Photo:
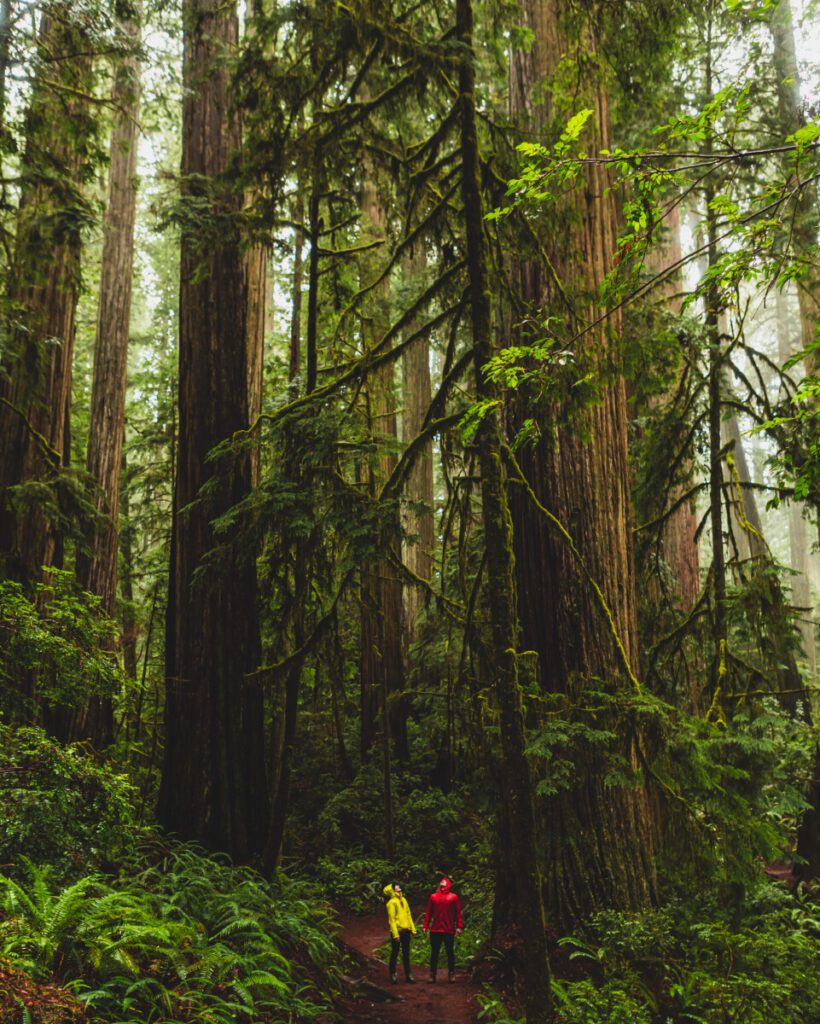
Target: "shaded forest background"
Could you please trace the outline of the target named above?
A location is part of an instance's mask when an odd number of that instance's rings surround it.
[[[330,905],[371,910],[393,878],[420,899],[441,872],[452,876],[466,906],[470,954],[495,965],[483,1012],[494,1021],[809,1021],[819,1017],[817,879],[820,874],[820,751],[817,734],[819,225],[818,12],[815,2],[492,0],[214,3],[3,1],[0,5],[0,793],[0,1019],[17,1020],[23,992],[77,1020],[324,1020],[342,985]]]

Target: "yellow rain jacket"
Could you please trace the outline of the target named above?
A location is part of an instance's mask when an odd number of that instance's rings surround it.
[[[416,929],[408,903],[405,897],[395,893],[390,883],[383,890],[384,895],[390,897],[386,906],[389,926],[392,938],[398,939],[400,930],[409,930],[416,935]]]

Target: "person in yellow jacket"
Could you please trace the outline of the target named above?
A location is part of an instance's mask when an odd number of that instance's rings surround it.
[[[397,884],[388,884],[383,890],[386,900],[386,907],[392,947],[389,968],[390,980],[395,984],[397,980],[396,970],[399,951],[401,949],[405,976],[408,983],[415,983],[410,964],[410,944],[412,935],[416,935],[416,927],[407,901],[403,894],[401,887]]]

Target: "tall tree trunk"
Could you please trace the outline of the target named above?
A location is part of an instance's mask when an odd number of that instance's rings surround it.
[[[289,353],[289,379],[292,383],[299,375],[301,367],[302,303],[302,294],[304,270],[303,263],[304,229],[302,225],[304,218],[304,200],[300,188],[293,206],[293,217],[297,224],[294,234],[294,254],[292,292],[292,306]]]
[[[693,502],[687,501],[679,505],[664,523],[661,541],[664,560],[671,571],[677,599],[681,610],[688,612],[693,608],[699,594],[701,585],[698,546],[696,538],[698,519]],[[680,263],[682,253],[680,237],[680,207],[675,205],[667,219],[668,236],[651,250],[646,259],[647,270],[650,274],[659,275]],[[662,290],[671,310],[679,315],[682,307],[681,281],[679,273],[665,277]],[[668,499],[671,504],[676,503],[685,492],[687,486],[679,484],[672,489]],[[667,396],[662,396],[658,402],[662,404]]]
[[[527,1024],[545,1024],[551,1017],[550,977],[536,843],[536,830],[532,780],[527,756],[521,689],[518,676],[515,571],[512,524],[507,500],[501,452],[501,438],[497,409],[491,408],[479,427],[477,438],[482,487],[482,516],[486,554],[487,590],[491,621],[493,679],[501,726],[502,776],[510,832],[509,867],[515,881],[515,900],[523,942],[524,996]],[[492,356],[492,320],[485,248],[480,158],[476,127],[472,0],[456,0],[456,34],[461,49],[459,63],[460,142],[472,336],[477,401],[498,401],[495,386],[485,377],[483,368]]]
[[[263,862],[269,873],[277,868],[282,856],[291,788],[291,769],[296,746],[303,659],[297,659],[289,669],[285,680],[283,714],[274,723],[275,738],[271,746],[274,760],[272,809]],[[309,270],[305,393],[310,394],[315,390],[317,378],[318,287],[319,283],[319,241],[321,229],[320,205],[322,176],[319,155],[315,159],[309,212],[311,246]],[[302,256],[303,232],[297,228],[294,267],[289,363],[289,384],[294,395],[299,391],[298,378],[301,362]],[[294,598],[293,643],[295,650],[299,650],[305,642],[306,605],[308,598],[306,553],[302,544],[297,544],[294,552],[293,585]],[[300,460],[285,456],[290,459],[289,473],[299,487],[301,480]],[[296,219],[300,223],[305,211],[301,195],[296,204]],[[287,448],[298,444],[297,438],[287,435]]]
[[[814,607],[811,589],[810,567],[810,556],[807,525],[801,502],[792,500],[788,508],[789,520],[790,566],[794,573],[791,583],[792,604],[799,610],[799,626],[810,679],[816,678],[817,666],[816,626],[814,619]],[[781,289],[776,295],[776,306],[778,349],[778,357],[781,365],[785,365],[796,352],[790,336],[788,314],[788,302]]]
[[[533,495],[518,489],[511,496],[516,558],[516,576],[523,646],[537,652],[541,688],[577,700],[595,680],[628,687],[623,660],[636,666],[638,659],[626,397],[613,340],[621,324],[616,314],[609,315],[606,327],[590,330],[572,345],[580,366],[601,381],[599,401],[578,415],[576,422],[550,430],[562,417],[558,408],[539,412],[544,438],[520,451],[520,464]],[[644,790],[606,787],[600,756],[591,750],[576,762],[576,786],[544,802],[548,825],[544,832],[548,914],[566,926],[603,907],[637,908],[654,899],[653,826]],[[577,189],[560,225],[546,242],[563,289],[557,288],[542,259],[519,262],[517,289],[538,319],[547,311],[564,321],[570,337],[603,313],[595,300],[615,247],[615,208],[604,167],[590,167],[584,187]],[[554,109],[548,84],[579,42],[585,53],[595,53],[596,41],[589,21],[576,41],[564,36],[566,6],[558,0],[524,0],[523,21],[534,32],[531,48],[517,53],[511,69],[511,106],[518,125],[538,133],[582,106],[593,108],[587,152],[610,147],[609,104],[599,72],[578,67],[580,95],[574,95],[572,111]],[[602,591],[623,649],[619,651],[591,588],[568,545],[534,503],[533,496],[567,528],[590,574]],[[624,755],[634,760],[634,742],[624,737],[619,741]],[[525,416],[521,397],[512,418]]]
[[[242,200],[226,179],[230,160],[240,146],[240,127],[230,105],[228,58],[237,45],[236,7],[211,0],[186,0],[183,10],[184,29],[182,175],[184,196],[209,202],[209,215],[199,227],[184,230],[181,245],[179,394],[179,443],[174,499],[166,665],[165,746],[158,815],[164,828],[244,860],[262,850],[267,824],[267,795],[264,763],[262,695],[246,676],[258,665],[259,646],[254,553],[238,551],[235,535],[215,535],[211,522],[248,495],[251,469],[247,452],[234,453],[215,464],[207,458],[213,447],[249,425],[246,277],[238,227]],[[195,580],[206,555],[219,545],[220,561]]]
[[[0,555],[6,559],[6,572],[21,579],[35,579],[41,566],[57,563],[62,549],[53,512],[40,489],[30,503],[18,504],[11,489],[31,483],[47,485],[50,501],[60,501],[53,489],[65,460],[70,402],[75,312],[79,286],[82,226],[88,210],[82,187],[92,171],[96,126],[87,97],[93,87],[91,47],[81,14],[75,22],[72,9],[66,3],[48,3],[41,17],[37,48],[38,62],[26,122],[26,145],[20,173],[22,185],[13,262],[9,272],[9,341],[0,382]]]
[[[102,609],[113,618],[116,610],[117,581],[119,489],[125,426],[125,407],[136,202],[136,170],[140,100],[140,73],[137,51],[140,40],[140,10],[133,10],[121,24],[129,49],[117,66],[113,92],[115,119],[111,134],[108,194],[103,233],[103,244],[86,469],[94,488],[93,500],[101,524],[89,539],[88,550],[77,554],[77,576],[82,588],[102,597]],[[85,704],[72,727],[72,738],[92,740],[98,748],[109,744],[113,737],[113,710],[110,698],[91,698]]]
[[[800,314],[802,347],[806,348],[813,342],[820,313],[820,276],[816,256],[812,251],[818,240],[817,218],[818,192],[816,182],[810,181],[802,187],[796,203],[794,218],[790,221],[791,238],[796,257],[805,261],[806,271],[796,282]],[[806,123],[804,104],[801,95],[801,80],[796,57],[792,8],[790,0],[779,0],[772,9],[769,24],[773,42],[773,61],[776,78],[780,130],[784,137],[793,133]],[[817,352],[807,357],[807,371],[816,375],[820,369]]]
[[[249,415],[249,423],[253,426],[257,421],[262,411],[264,348],[266,317],[268,248],[260,243],[253,243],[245,253],[245,265],[247,296],[247,384]],[[250,450],[251,486],[256,487],[259,481],[260,463],[260,452],[257,432]]]
[[[133,607],[134,596],[133,587],[135,564],[133,547],[134,529],[130,521],[130,506],[128,490],[126,485],[120,489],[119,534],[118,538],[123,565],[123,570],[120,587],[124,607],[122,619],[122,641],[124,666],[129,678],[135,680],[137,673],[137,641],[139,630]],[[127,482],[127,461],[123,453],[122,466],[122,475]]]
[[[403,687],[402,631],[402,583],[397,570],[386,558],[375,557],[361,568],[361,655],[362,757],[366,756],[375,736],[377,719],[387,711],[390,730],[399,758],[407,758],[406,713],[402,699],[396,696]],[[394,449],[397,436],[397,423],[393,362],[377,369],[368,379],[367,393],[370,428],[376,443]],[[387,330],[388,316],[389,285],[386,279],[374,292],[365,322],[364,343],[366,349],[373,348]],[[365,224],[377,237],[385,233],[385,215],[372,167],[368,168],[363,188],[362,211]],[[395,468],[396,456],[391,449],[370,458],[369,485],[371,496],[376,496]],[[382,524],[375,542],[380,549],[383,544],[400,558],[400,527],[397,512]]]
[[[275,767],[270,823],[263,862],[266,872],[271,873],[280,865],[291,793],[291,771],[296,742],[303,659],[299,657],[289,669],[285,680],[283,716],[276,723],[277,738],[281,741],[271,744]],[[299,650],[305,642],[305,615],[308,596],[305,545],[297,542],[293,555],[293,642],[294,650]],[[299,456],[293,458],[290,451],[299,441],[288,431],[286,439],[288,474],[297,486],[302,486]],[[297,357],[294,362],[293,353],[294,326],[292,322],[291,327],[291,352],[289,381],[293,394],[297,394],[298,354],[298,339],[296,344]],[[297,303],[296,282],[301,277],[300,270],[294,269],[293,317],[300,316],[301,304]],[[297,327],[296,334],[297,340],[301,330]]]
[[[424,444],[410,472],[406,487],[407,504],[404,513],[404,528],[408,538],[404,547],[404,561],[412,573],[421,579],[429,581],[432,575],[435,532],[433,509],[433,448],[431,439]],[[403,392],[402,441],[408,445],[422,430],[432,397],[431,385],[429,340],[425,336],[418,339],[404,351],[402,362]],[[418,587],[408,583],[404,589],[404,621],[407,646],[414,640],[417,619],[423,603],[423,596]],[[422,278],[426,265],[426,254],[422,240],[417,245],[406,265],[408,276],[414,280]],[[418,326],[415,322],[408,325],[407,333],[412,334]]]
[[[12,0],[0,0],[0,125],[4,126],[6,121],[6,105],[7,77],[10,59],[12,31],[11,27],[12,13]]]
[[[264,346],[267,323],[268,281],[268,266],[269,248],[263,241],[254,240],[247,248],[245,254],[245,264],[247,304],[247,368],[248,410],[249,422],[252,426],[257,422],[262,410],[264,362]],[[260,462],[259,431],[253,435],[250,452],[251,486],[255,488],[259,484]],[[254,16],[264,16],[264,5],[258,0],[250,0],[245,21],[247,35],[252,36],[255,29]],[[252,207],[259,196],[259,190],[251,187],[245,197],[246,206]]]

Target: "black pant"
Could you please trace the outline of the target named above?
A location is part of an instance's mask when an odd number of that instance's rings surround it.
[[[430,970],[433,975],[436,973],[440,949],[443,941],[447,956],[448,970],[451,974],[455,972],[454,944],[454,935],[446,932],[430,932],[431,953],[430,960]]]
[[[411,975],[410,956],[410,943],[412,932],[408,929],[400,929],[398,938],[391,937],[391,943],[392,947],[389,967],[391,975],[396,971],[399,949],[401,947],[403,965],[406,978]]]

